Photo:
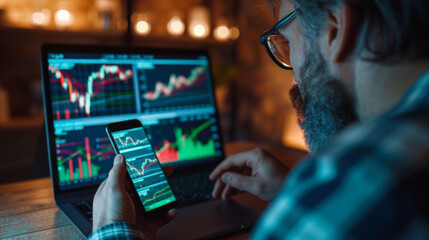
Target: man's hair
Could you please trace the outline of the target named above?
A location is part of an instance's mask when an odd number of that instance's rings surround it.
[[[412,60],[417,60],[429,57],[429,0],[292,0],[298,10],[297,15],[301,25],[303,33],[308,37],[315,39],[318,35],[321,29],[326,26],[328,16],[327,10],[333,10],[338,7],[343,3],[349,4],[352,9],[352,13],[353,25],[357,27],[356,51],[361,54],[360,56],[367,60],[377,62],[395,63],[405,59]],[[278,5],[275,0],[265,0],[270,3],[269,6],[274,7]],[[365,52],[370,54],[363,55]]]

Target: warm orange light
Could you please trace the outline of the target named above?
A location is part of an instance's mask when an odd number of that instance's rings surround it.
[[[41,26],[45,26],[48,25],[51,15],[51,13],[49,9],[43,9],[42,11],[38,12],[34,12],[32,15],[32,20],[33,24]]]
[[[44,17],[42,13],[40,12],[36,12],[32,14],[32,20],[34,24],[38,25],[42,25],[44,22]]]
[[[32,13],[30,12],[28,8],[24,7],[11,6],[7,8],[6,9],[5,16],[5,20],[6,20],[10,23],[16,26],[25,26],[29,23],[23,20],[28,19],[28,15]]]
[[[135,28],[137,32],[138,33],[142,35],[146,35],[150,32],[151,28],[150,24],[148,24],[150,23],[144,20],[141,20],[137,22]]]
[[[195,7],[190,11],[189,16],[188,30],[190,35],[195,38],[204,38],[210,35],[210,13],[208,9],[204,7]]]
[[[73,17],[71,13],[67,10],[63,9],[61,9],[57,11],[55,15],[55,22],[58,27],[66,27],[72,25],[73,21]]]
[[[170,20],[167,25],[167,29],[170,34],[173,35],[180,35],[184,33],[185,28],[184,24],[182,20],[179,16],[173,16]]]
[[[200,38],[205,36],[206,32],[206,30],[204,26],[200,24],[198,24],[193,27],[193,34],[195,37],[199,37]]]
[[[229,39],[230,35],[230,31],[228,27],[227,26],[227,22],[224,20],[220,20],[217,26],[214,31],[214,36],[217,40],[224,41],[228,39]]]
[[[240,35],[240,32],[238,28],[236,27],[232,27],[228,30],[230,30],[230,38],[234,40],[238,39]]]
[[[63,10],[59,10],[56,14],[56,17],[58,21],[60,21],[65,22],[70,21],[71,17],[69,11],[62,9]]]

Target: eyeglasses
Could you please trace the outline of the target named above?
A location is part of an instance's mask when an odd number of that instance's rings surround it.
[[[267,31],[258,38],[260,42],[264,47],[268,54],[277,65],[284,69],[291,70],[293,69],[291,64],[290,57],[290,50],[289,41],[282,35],[277,31],[282,25],[286,24],[289,20],[293,19],[296,14],[296,10],[288,15],[282,19],[269,30]]]

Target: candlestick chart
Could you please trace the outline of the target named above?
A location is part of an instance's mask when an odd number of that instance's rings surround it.
[[[75,181],[79,181],[102,178],[108,173],[112,165],[112,160],[115,154],[108,138],[96,133],[103,133],[103,127],[90,127],[92,128],[80,131],[71,131],[64,135],[55,137],[57,160],[57,165],[59,176],[59,180],[60,184],[64,184]]]
[[[74,64],[71,66],[63,67],[59,66],[49,65],[50,80],[52,88],[52,103],[54,119],[65,119],[94,116],[108,115],[135,112],[135,101],[133,87],[133,73],[131,69],[131,65],[112,65],[90,64]]]
[[[208,81],[209,74],[207,66],[170,66],[156,66],[155,70],[146,70],[142,75],[144,92],[142,96],[143,107],[148,108],[168,107],[181,106],[200,104],[209,104],[211,99],[208,93],[209,86]]]
[[[152,140],[156,154],[161,163],[176,162],[214,156],[216,153],[215,138],[212,136],[217,134],[211,130],[212,126],[211,120],[200,120],[196,121],[183,122],[172,124],[168,124],[160,126],[155,129],[151,129],[152,136]]]

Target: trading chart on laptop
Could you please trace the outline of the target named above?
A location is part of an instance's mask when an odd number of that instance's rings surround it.
[[[147,129],[150,140],[161,163],[179,166],[193,163],[197,161],[209,161],[222,155],[221,145],[214,100],[208,58],[204,55],[183,56],[140,54],[106,54],[48,53],[48,70],[49,84],[57,161],[57,170],[61,189],[68,189],[97,183],[106,177],[112,165],[114,152],[105,133],[104,128],[108,123],[136,118],[140,120]]]

